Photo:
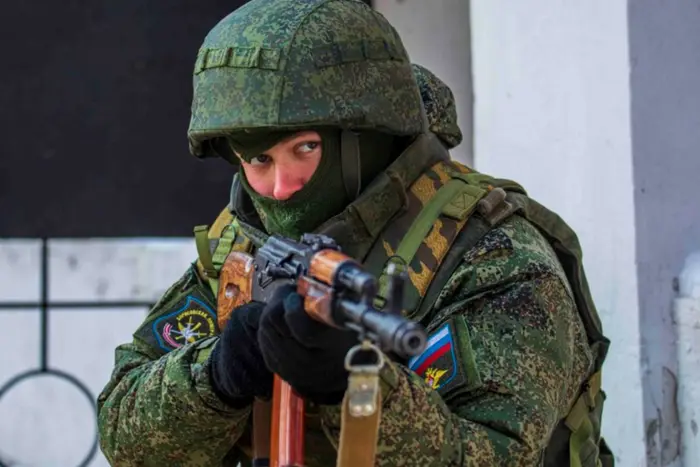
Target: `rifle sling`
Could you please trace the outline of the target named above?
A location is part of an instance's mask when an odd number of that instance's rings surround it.
[[[376,409],[372,415],[366,417],[362,416],[357,417],[350,415],[348,407],[349,403],[347,394],[342,403],[340,438],[337,461],[337,467],[374,467],[381,414],[381,392],[378,392]]]

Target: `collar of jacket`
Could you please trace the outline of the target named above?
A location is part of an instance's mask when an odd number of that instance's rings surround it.
[[[378,176],[360,195],[339,214],[324,222],[315,232],[330,236],[340,245],[343,252],[362,262],[379,235],[391,220],[407,207],[407,192],[412,183],[427,169],[440,161],[449,160],[449,153],[437,137],[430,132],[418,136],[387,169]],[[241,186],[236,175],[232,185],[230,207],[247,234],[257,236],[263,229],[250,200]]]
[[[383,172],[341,213],[333,217],[320,226],[317,232],[330,236],[338,242],[345,253],[362,262],[379,235],[395,216],[407,207],[407,191],[414,181],[426,170],[439,161],[449,159],[449,154],[437,137],[430,132],[418,136],[410,146]]]

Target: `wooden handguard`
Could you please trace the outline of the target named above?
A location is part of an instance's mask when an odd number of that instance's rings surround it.
[[[251,301],[252,297],[254,276],[255,272],[253,266],[254,258],[249,254],[241,252],[232,251],[225,260],[219,275],[219,287],[217,297],[217,319],[219,328],[222,333],[232,312],[235,308]]]
[[[342,265],[354,260],[348,256],[338,251],[328,249],[319,251],[311,258],[308,276],[302,276],[297,283],[297,292],[304,297],[304,304],[305,310],[309,316],[330,326],[336,326],[331,314],[332,286],[333,281],[338,270]]]

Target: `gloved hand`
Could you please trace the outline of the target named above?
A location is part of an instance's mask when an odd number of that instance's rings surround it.
[[[235,408],[241,408],[251,403],[254,397],[269,399],[272,393],[272,373],[267,369],[258,345],[258,333],[259,323],[265,304],[257,302],[253,302],[236,308],[233,312],[210,356],[210,365],[211,383],[214,390],[223,401]]]
[[[303,297],[295,292],[295,286],[285,286],[280,288],[270,301],[263,313],[258,334],[258,342],[267,367],[291,385],[302,397],[315,403],[333,405],[341,402],[348,383],[348,373],[344,366],[345,357],[349,349],[358,342],[356,335],[349,331],[338,329],[317,321],[307,315],[303,308]]]

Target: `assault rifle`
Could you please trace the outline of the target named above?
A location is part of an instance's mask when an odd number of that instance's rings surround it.
[[[345,364],[350,373],[348,388],[343,405],[343,422],[338,465],[373,465],[375,446],[350,449],[349,443],[374,433],[374,445],[379,421],[380,400],[378,374],[383,362],[383,353],[392,353],[405,359],[421,354],[426,344],[426,332],[420,325],[402,317],[405,273],[392,262],[386,270],[388,285],[386,303],[381,311],[374,306],[378,288],[378,280],[353,259],[342,252],[334,240],[324,235],[304,234],[299,242],[280,236],[261,237],[247,232],[257,249],[254,255],[233,250],[226,258],[219,277],[218,304],[219,328],[223,327],[235,307],[251,301],[267,302],[279,287],[288,284],[296,284],[296,291],[304,297],[304,308],[309,316],[330,326],[349,329],[357,333],[359,343],[347,353]],[[256,399],[253,411],[253,440],[256,465],[270,465],[274,467],[300,467],[304,465],[304,402],[287,383],[275,374],[272,405]],[[367,354],[360,362],[357,356],[374,352],[373,363],[368,364]]]

